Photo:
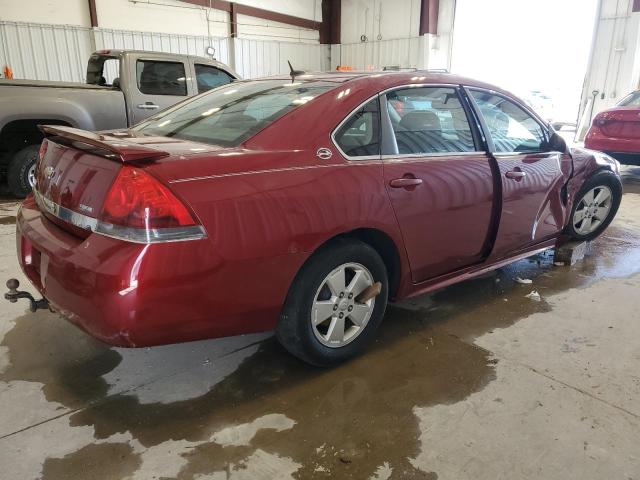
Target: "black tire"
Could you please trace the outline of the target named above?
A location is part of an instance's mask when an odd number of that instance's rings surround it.
[[[619,207],[622,196],[622,185],[620,179],[612,172],[608,170],[603,170],[596,173],[587,179],[576,196],[572,209],[569,223],[564,232],[574,239],[580,241],[589,241],[600,235],[609,225],[615,216]],[[598,187],[607,187],[611,190],[612,196],[612,203],[606,217],[595,230],[587,234],[582,234],[575,229],[574,222],[574,216],[585,194],[591,190]]]
[[[7,175],[7,183],[12,194],[19,198],[24,198],[31,192],[32,188],[29,182],[29,170],[36,164],[39,153],[39,145],[30,145],[17,152],[14,156],[9,165]]]
[[[357,240],[346,239],[333,242],[314,254],[302,268],[296,277],[290,289],[276,329],[276,338],[292,354],[311,365],[327,367],[343,362],[357,355],[373,338],[383,318],[386,309],[388,296],[388,277],[385,265],[377,251],[367,244]],[[369,319],[358,335],[348,344],[338,347],[329,347],[321,343],[314,333],[311,317],[316,293],[329,274],[335,269],[347,263],[355,263],[364,266],[371,274],[374,282],[380,282],[382,286],[381,293],[377,296]]]

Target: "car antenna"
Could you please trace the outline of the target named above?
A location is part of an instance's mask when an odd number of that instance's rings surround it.
[[[287,62],[289,66],[290,70],[290,74],[292,82],[293,83],[294,83],[295,77],[299,75],[301,75],[305,73],[305,71],[301,70],[294,70],[290,61],[288,60]]]

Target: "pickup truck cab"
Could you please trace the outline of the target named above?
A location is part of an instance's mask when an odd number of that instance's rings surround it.
[[[39,147],[44,136],[38,128],[39,124],[70,126],[93,131],[125,128],[133,125],[162,110],[187,98],[228,83],[240,77],[229,67],[214,60],[196,56],[129,50],[103,50],[93,53],[88,62],[86,83],[56,82],[25,80],[0,80],[0,182],[8,184],[9,191],[15,196],[24,197],[31,190]]]

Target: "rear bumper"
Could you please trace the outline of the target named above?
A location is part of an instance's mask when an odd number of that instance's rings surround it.
[[[631,165],[640,165],[640,152],[628,152],[606,151],[603,152],[617,160],[622,164]]]
[[[289,286],[301,259],[288,257],[230,263],[211,252],[211,244],[206,240],[145,245],[127,242],[92,233],[84,239],[71,235],[44,217],[33,200],[27,199],[17,216],[17,251],[22,269],[31,282],[59,313],[94,337],[114,346],[137,347],[172,343],[268,330],[274,327]]]
[[[606,136],[598,129],[592,127],[585,138],[584,144],[586,148],[603,152],[614,158],[623,164],[629,164],[636,165],[640,164],[640,139],[611,138]]]

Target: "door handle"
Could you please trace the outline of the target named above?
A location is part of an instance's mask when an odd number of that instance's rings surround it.
[[[527,176],[526,172],[525,172],[518,170],[513,170],[511,171],[507,171],[505,174],[506,177],[510,179],[514,179],[518,181]]]
[[[418,178],[405,176],[406,177],[394,179],[389,182],[389,185],[393,188],[403,188],[414,187],[419,185],[423,183],[423,180]]]
[[[150,102],[148,102],[146,103],[137,105],[137,108],[145,110],[152,110],[159,109],[159,106]]]

